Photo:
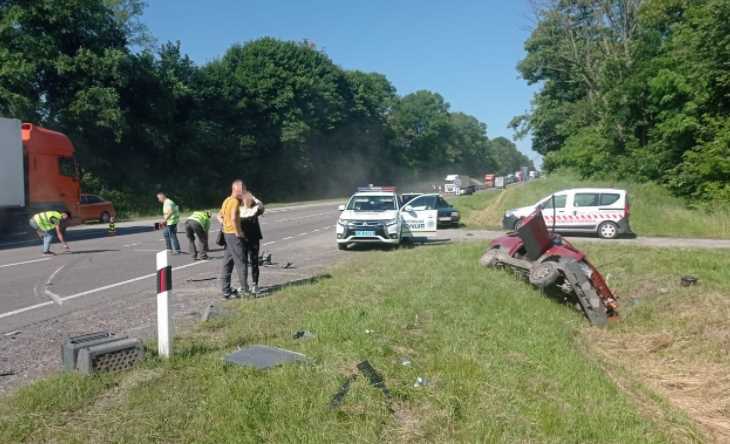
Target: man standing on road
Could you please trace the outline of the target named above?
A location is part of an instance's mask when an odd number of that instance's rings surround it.
[[[163,232],[167,250],[172,250],[174,255],[181,254],[179,242],[177,236],[177,225],[180,217],[179,208],[175,202],[170,199],[162,192],[158,192],[157,197],[158,201],[163,204],[163,219],[161,225],[164,231]]]
[[[231,288],[231,276],[234,266],[237,270],[240,284],[243,292],[248,292],[246,273],[246,266],[244,261],[242,239],[245,237],[240,224],[239,208],[241,204],[244,192],[244,186],[243,181],[239,179],[232,182],[232,189],[231,194],[223,203],[219,215],[225,240],[225,247],[222,268],[222,277],[221,275],[223,297],[226,299],[233,297],[240,297],[239,292]]]
[[[43,255],[56,255],[50,251],[50,246],[53,240],[53,232],[55,231],[59,240],[63,244],[66,251],[71,250],[65,240],[63,234],[63,224],[71,217],[68,211],[61,212],[55,211],[48,211],[36,214],[30,219],[29,224],[37,233],[43,242]]]
[[[204,260],[208,260],[208,234],[210,223],[211,213],[208,211],[194,211],[188,218],[185,223],[185,227],[186,235],[189,241],[189,248],[191,256],[194,261],[199,259]],[[195,240],[196,234],[201,246],[201,253],[199,258],[196,247]]]

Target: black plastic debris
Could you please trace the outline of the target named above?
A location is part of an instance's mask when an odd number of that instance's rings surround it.
[[[331,400],[329,405],[331,409],[335,409],[339,407],[343,402],[345,397],[349,391],[352,384],[358,377],[357,372],[348,377],[338,390],[334,395]]]
[[[296,332],[295,332],[293,336],[294,339],[310,339],[315,337],[316,336],[312,333],[306,330],[300,330]]]
[[[12,376],[16,374],[15,371],[11,370],[0,370],[0,377]]]
[[[274,347],[259,345],[255,345],[237,351],[230,354],[225,357],[224,362],[244,367],[249,367],[259,369],[267,369],[281,365],[305,360],[306,356],[300,353],[295,352]]]
[[[681,278],[680,282],[681,286],[686,287],[692,286],[697,284],[698,280],[697,278],[693,276],[688,275],[681,277]]]
[[[282,266],[283,269],[288,269],[293,268],[293,264],[290,262],[285,262],[287,263]]]
[[[393,414],[394,412],[391,405],[391,395],[385,384],[383,376],[374,369],[367,359],[357,364],[357,369],[368,381],[370,385],[382,391],[386,399],[388,411]],[[332,398],[330,402],[330,408],[335,409],[341,405],[352,384],[358,378],[358,373],[352,373],[341,386]]]

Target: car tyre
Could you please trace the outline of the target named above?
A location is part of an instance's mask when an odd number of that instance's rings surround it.
[[[109,212],[105,211],[101,213],[100,217],[100,221],[103,223],[109,223],[111,219],[111,216]]]
[[[604,239],[613,239],[617,237],[619,233],[619,229],[618,225],[613,222],[609,221],[605,221],[600,224],[597,231],[599,236]]]
[[[534,265],[530,270],[528,278],[530,283],[535,286],[541,288],[545,288],[554,284],[561,274],[557,263],[556,262],[548,261],[549,262],[544,262]]]

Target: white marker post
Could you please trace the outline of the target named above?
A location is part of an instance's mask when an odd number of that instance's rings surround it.
[[[172,306],[171,302],[172,292],[172,270],[168,260],[168,252],[165,250],[157,253],[156,257],[157,273],[157,318],[158,340],[158,354],[163,357],[168,358],[172,352],[174,332],[174,321],[172,315]]]

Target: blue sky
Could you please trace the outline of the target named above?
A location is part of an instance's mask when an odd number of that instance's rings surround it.
[[[512,139],[512,131],[506,127],[512,117],[528,110],[534,89],[520,79],[515,67],[524,54],[523,44],[531,29],[530,8],[527,0],[474,0],[449,2],[441,0],[312,0],[308,1],[296,0],[149,0],[142,20],[159,42],[180,40],[184,51],[197,63],[202,64],[220,56],[234,43],[249,41],[264,36],[297,41],[308,39],[324,50],[342,68],[379,72],[386,75],[402,95],[421,89],[428,89],[442,94],[451,105],[452,110],[472,114],[487,124],[489,137],[505,136]],[[529,138],[516,141],[521,150],[534,159],[538,156],[530,150]]]

